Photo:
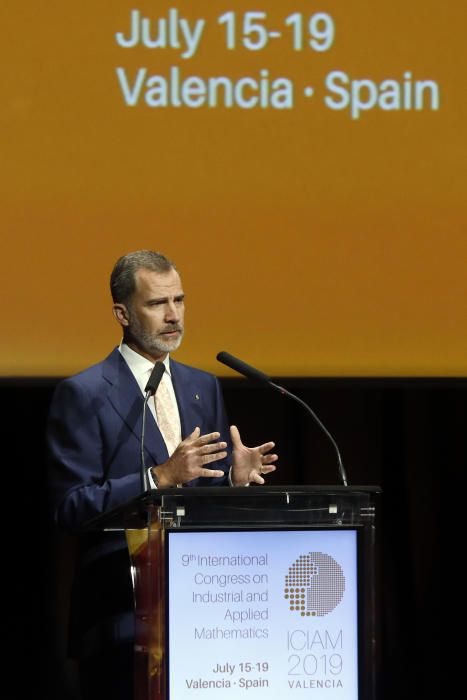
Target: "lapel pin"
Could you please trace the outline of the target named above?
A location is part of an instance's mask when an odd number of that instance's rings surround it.
[[[201,399],[200,398],[198,394],[195,394],[195,399],[197,400]]]

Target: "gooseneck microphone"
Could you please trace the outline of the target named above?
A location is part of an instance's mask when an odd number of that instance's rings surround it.
[[[299,403],[311,415],[318,425],[328,438],[334,447],[337,457],[339,474],[344,486],[348,486],[347,479],[341,456],[336,442],[331,434],[308,404],[294,394],[279,385],[274,383],[270,377],[264,373],[233,356],[229,352],[222,351],[217,354],[216,359],[222,363],[246,377],[267,385],[276,390],[283,395],[287,396]]]
[[[155,364],[145,388],[145,395],[143,407],[142,424],[140,447],[141,461],[141,487],[143,492],[149,491],[149,482],[144,455],[144,445],[147,405],[148,401],[156,392],[165,371],[165,366],[162,361],[155,362]]]

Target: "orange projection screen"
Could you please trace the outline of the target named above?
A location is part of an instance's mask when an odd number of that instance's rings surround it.
[[[467,375],[466,112],[465,65],[467,4],[462,0],[444,4],[430,0],[213,1],[79,0],[38,2],[2,2],[2,153],[1,186],[3,337],[0,352],[0,375],[65,375],[102,359],[119,341],[120,331],[112,316],[107,277],[119,255],[141,248],[160,250],[178,263],[186,294],[186,338],[176,358],[220,374],[228,371],[214,359],[224,349],[275,376],[463,376]]]

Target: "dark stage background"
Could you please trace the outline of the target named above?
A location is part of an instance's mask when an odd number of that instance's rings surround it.
[[[467,450],[466,431],[467,379],[279,379],[275,380],[307,401],[337,440],[351,485],[379,485],[383,488],[380,536],[380,636],[382,667],[380,682],[382,699],[428,696],[456,675],[455,669],[441,666],[441,653],[451,646],[444,619],[456,618],[457,584],[455,559],[449,559],[449,542],[455,541],[455,533],[440,527],[443,522],[450,524],[461,508],[461,476],[466,466]],[[3,500],[7,510],[6,551],[5,638],[11,650],[4,677],[9,691],[1,693],[3,698],[33,698],[37,700],[69,700],[74,697],[73,667],[65,661],[64,621],[72,556],[71,543],[55,534],[47,517],[44,454],[44,433],[48,407],[57,379],[0,379],[0,397],[4,408],[3,469]],[[246,380],[222,379],[230,422],[239,425],[245,444],[256,444],[274,438],[280,458],[279,468],[267,481],[272,484],[339,484],[335,453],[326,437],[299,404]]]

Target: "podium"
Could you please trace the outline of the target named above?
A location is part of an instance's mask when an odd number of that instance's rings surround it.
[[[190,488],[153,490],[89,523],[89,530],[124,530],[130,554],[135,607],[135,700],[235,699],[247,692],[249,700],[307,697],[336,700],[376,700],[379,659],[377,599],[379,486],[257,487],[243,488]]]

